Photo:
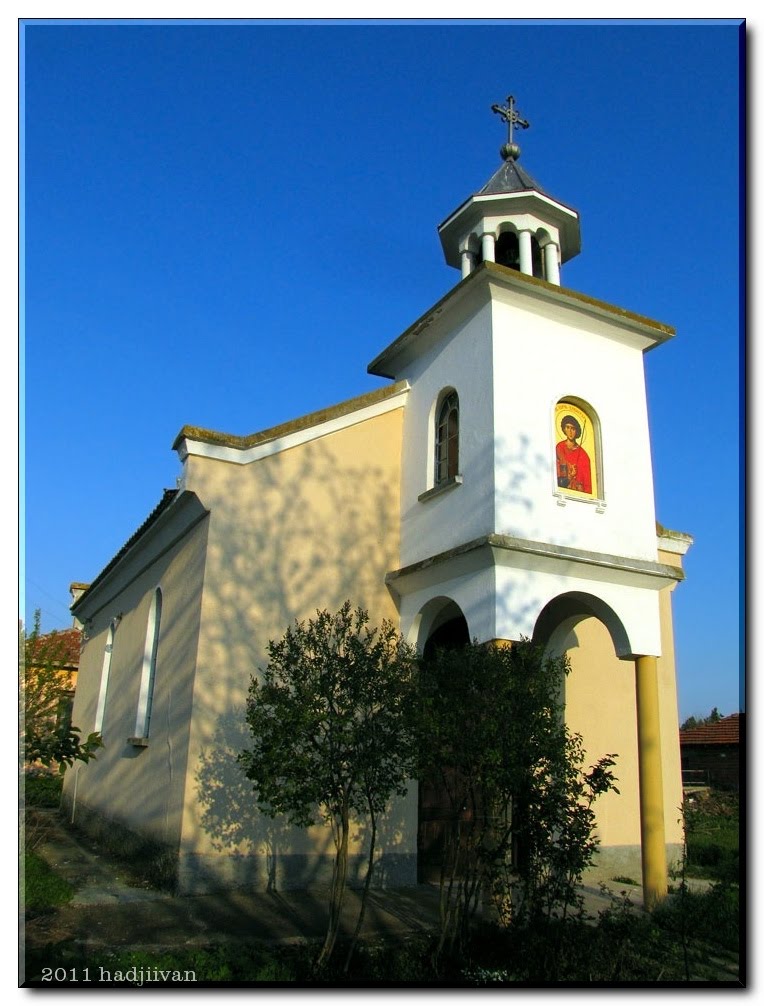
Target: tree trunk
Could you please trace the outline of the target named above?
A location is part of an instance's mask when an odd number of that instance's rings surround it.
[[[374,857],[377,829],[376,816],[370,802],[369,809],[371,821],[370,847],[367,871],[357,923],[350,945],[344,967],[344,973],[348,972],[352,956],[354,951],[362,928],[374,865]]]
[[[317,968],[322,967],[330,958],[334,948],[339,928],[346,886],[348,847],[349,835],[349,809],[346,801],[341,808],[340,825],[340,831],[337,845],[330,901],[329,922],[325,941],[316,963]]]

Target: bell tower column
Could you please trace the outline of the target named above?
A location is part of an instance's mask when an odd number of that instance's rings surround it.
[[[519,239],[519,258],[520,272],[529,275],[533,275],[531,232],[529,230],[521,230],[518,235]]]
[[[544,246],[545,276],[548,282],[560,286],[560,281],[559,262],[557,245],[551,241]]]
[[[642,655],[636,657],[636,693],[639,789],[643,895],[645,908],[651,909],[667,895],[667,870],[665,837],[658,687],[657,660],[655,656]]]
[[[485,232],[482,236],[482,255],[483,261],[488,261],[495,262],[495,237],[493,233]]]

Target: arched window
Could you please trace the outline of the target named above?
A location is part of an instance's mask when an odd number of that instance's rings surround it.
[[[114,643],[115,629],[115,624],[113,620],[109,627],[103,660],[100,685],[95,718],[94,732],[102,732],[111,663]]]
[[[143,661],[137,718],[136,719],[135,738],[148,738],[152,709],[162,605],[162,593],[158,587],[154,593],[150,607]]]
[[[573,497],[595,500],[602,498],[602,487],[598,424],[594,412],[579,400],[563,399],[556,403],[554,424],[555,436],[555,469],[557,490]]]
[[[459,405],[458,396],[455,391],[451,391],[444,399],[438,411],[436,423],[435,452],[435,486],[441,485],[459,474]]]

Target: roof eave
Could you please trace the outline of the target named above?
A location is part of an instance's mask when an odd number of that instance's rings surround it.
[[[556,301],[573,309],[599,316],[640,336],[644,352],[672,338],[676,332],[673,327],[581,293],[491,262],[483,262],[479,267],[463,279],[433,306],[410,326],[369,364],[367,369],[370,374],[392,378],[398,377],[394,363],[434,322],[446,310],[450,310],[464,297],[496,281],[521,293],[534,295]]]

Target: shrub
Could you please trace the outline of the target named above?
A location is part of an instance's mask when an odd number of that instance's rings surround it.
[[[732,951],[738,951],[739,945],[740,902],[738,887],[724,883],[717,883],[705,892],[690,891],[686,888],[660,905],[654,913],[656,923],[673,934],[682,934],[683,928],[691,937],[720,945]]]
[[[58,808],[60,804],[63,780],[63,776],[46,773],[29,773],[24,776],[24,800],[27,807]]]

